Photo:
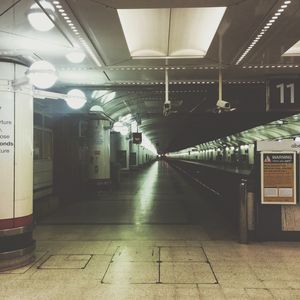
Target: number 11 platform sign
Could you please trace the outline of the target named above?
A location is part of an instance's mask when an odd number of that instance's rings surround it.
[[[300,79],[294,78],[296,79],[283,79],[285,80],[277,79],[271,80],[267,83],[266,104],[266,111],[291,112],[300,112]]]

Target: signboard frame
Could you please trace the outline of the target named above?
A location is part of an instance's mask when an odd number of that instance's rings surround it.
[[[266,111],[283,112],[300,112],[300,79],[297,77],[290,77],[283,79],[278,79],[276,78],[267,80],[266,85]]]
[[[298,194],[297,185],[297,152],[295,151],[261,151],[260,156],[261,168],[261,204],[272,205],[296,205],[297,203],[297,192]],[[292,154],[293,156],[293,202],[281,201],[265,201],[264,198],[265,198],[264,193],[265,184],[264,181],[264,155],[267,155],[265,154],[274,155],[274,154],[281,155]],[[274,188],[278,188],[275,185]],[[278,199],[280,199],[279,195],[278,197],[277,195]]]
[[[133,144],[141,144],[142,142],[142,133],[140,132],[133,132],[132,134],[132,138]]]

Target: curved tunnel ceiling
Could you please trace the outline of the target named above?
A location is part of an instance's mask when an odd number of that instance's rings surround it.
[[[27,19],[28,10],[35,2],[43,8],[43,1],[21,0],[2,0],[0,4],[0,59],[17,61],[28,65],[37,60],[44,59],[55,65],[59,75],[59,80],[52,90],[65,93],[72,88],[81,88],[88,96],[88,103],[83,112],[96,103],[102,106],[105,112],[115,120],[129,113],[142,117],[141,129],[162,152],[173,151],[240,131],[288,115],[283,113],[275,114],[265,112],[265,89],[266,81],[271,78],[299,78],[300,58],[297,53],[292,56],[282,55],[300,41],[300,1],[270,0],[266,1],[258,0],[174,0],[170,1],[152,0],[63,0],[49,1],[55,9],[53,17],[54,28],[47,32],[38,32],[31,27]],[[181,13],[181,9],[202,8],[219,7],[226,8],[203,58],[195,57],[158,58],[152,59],[145,57],[134,58],[130,52],[128,41],[118,13],[124,9],[129,11],[139,9],[147,13],[149,9],[155,11],[164,9]],[[237,110],[231,113],[218,115],[214,113],[218,94],[218,68],[223,68],[224,88],[224,100],[229,101]],[[172,112],[167,118],[162,115],[163,105],[165,98],[164,85],[166,68],[168,69],[170,88],[169,98],[172,104]],[[72,64],[64,56],[75,48],[85,52],[86,58],[82,63]],[[186,36],[196,36],[201,32],[190,23],[190,28],[185,28]],[[149,36],[149,40],[156,45],[160,38],[152,29],[151,35],[141,31],[142,36]],[[93,91],[105,91],[113,97],[103,102],[104,96],[92,97]],[[181,45],[182,40],[172,32],[176,40],[172,45]],[[176,28],[176,18],[175,14],[173,20]],[[278,15],[279,9],[284,10]],[[271,25],[266,25],[271,20]]]

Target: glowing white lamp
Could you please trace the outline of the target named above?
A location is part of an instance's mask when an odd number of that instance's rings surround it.
[[[127,126],[122,126],[124,127],[121,127],[120,131],[121,135],[126,136],[129,132],[129,130]]]
[[[30,10],[27,16],[29,22],[31,26],[35,29],[39,31],[45,32],[51,30],[54,26],[54,24],[40,7],[37,3],[34,3],[30,8]],[[53,18],[54,20],[54,13],[55,11],[53,6],[47,1],[43,0],[39,2],[40,4],[45,10],[52,20]]]
[[[104,112],[103,108],[102,107],[98,105],[95,105],[90,108],[90,112]]]
[[[31,65],[27,73],[27,76],[32,84],[38,88],[42,89],[46,89],[52,87],[55,83],[58,77],[57,76],[56,70],[54,66],[50,63],[46,61],[37,61]]]
[[[295,143],[299,145],[300,143],[300,137],[298,136],[296,137],[295,137],[294,141],[295,139]]]
[[[74,51],[66,54],[66,58],[72,63],[80,63],[84,60],[86,56],[84,52],[80,51]]]
[[[67,98],[66,101],[69,107],[70,107],[73,109],[78,109],[82,108],[85,104],[86,103],[86,99],[85,95],[81,90],[77,89],[72,89],[74,90],[70,90],[67,94]]]
[[[116,132],[120,132],[122,127],[123,127],[123,125],[120,121],[116,121],[118,122],[115,122],[113,126],[113,130]]]

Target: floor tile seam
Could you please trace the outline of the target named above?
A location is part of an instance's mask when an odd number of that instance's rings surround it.
[[[104,283],[104,279],[113,261],[113,258],[117,252],[120,247],[118,246],[117,245],[115,252],[114,252],[112,256],[111,254],[111,259],[107,266],[107,267],[102,277],[100,282],[101,282],[102,285]]]
[[[274,299],[276,299],[275,295],[272,293],[270,289],[266,288],[244,288],[245,291],[248,296],[251,297],[248,293],[247,290],[264,290],[268,292],[272,297]]]
[[[215,272],[212,266],[210,261],[209,260],[207,253],[206,253],[204,248],[202,247],[201,247],[206,258],[206,262],[207,262],[209,266],[216,281],[216,284],[219,284],[219,282]]]
[[[34,270],[34,266],[38,264],[48,253],[48,251],[43,251],[44,253],[36,260],[35,260],[29,264],[31,266],[23,272],[21,273],[14,273],[15,270],[7,271],[7,273],[5,272],[1,273],[0,271],[0,276],[3,275],[15,275],[20,276],[30,274],[30,272]],[[25,266],[21,268],[25,268],[27,266]]]
[[[29,276],[30,280],[38,271],[39,269],[40,271],[40,266],[48,260],[51,255],[52,254],[48,251],[44,254],[46,255],[44,255],[31,267],[36,267],[32,269],[32,273]]]

